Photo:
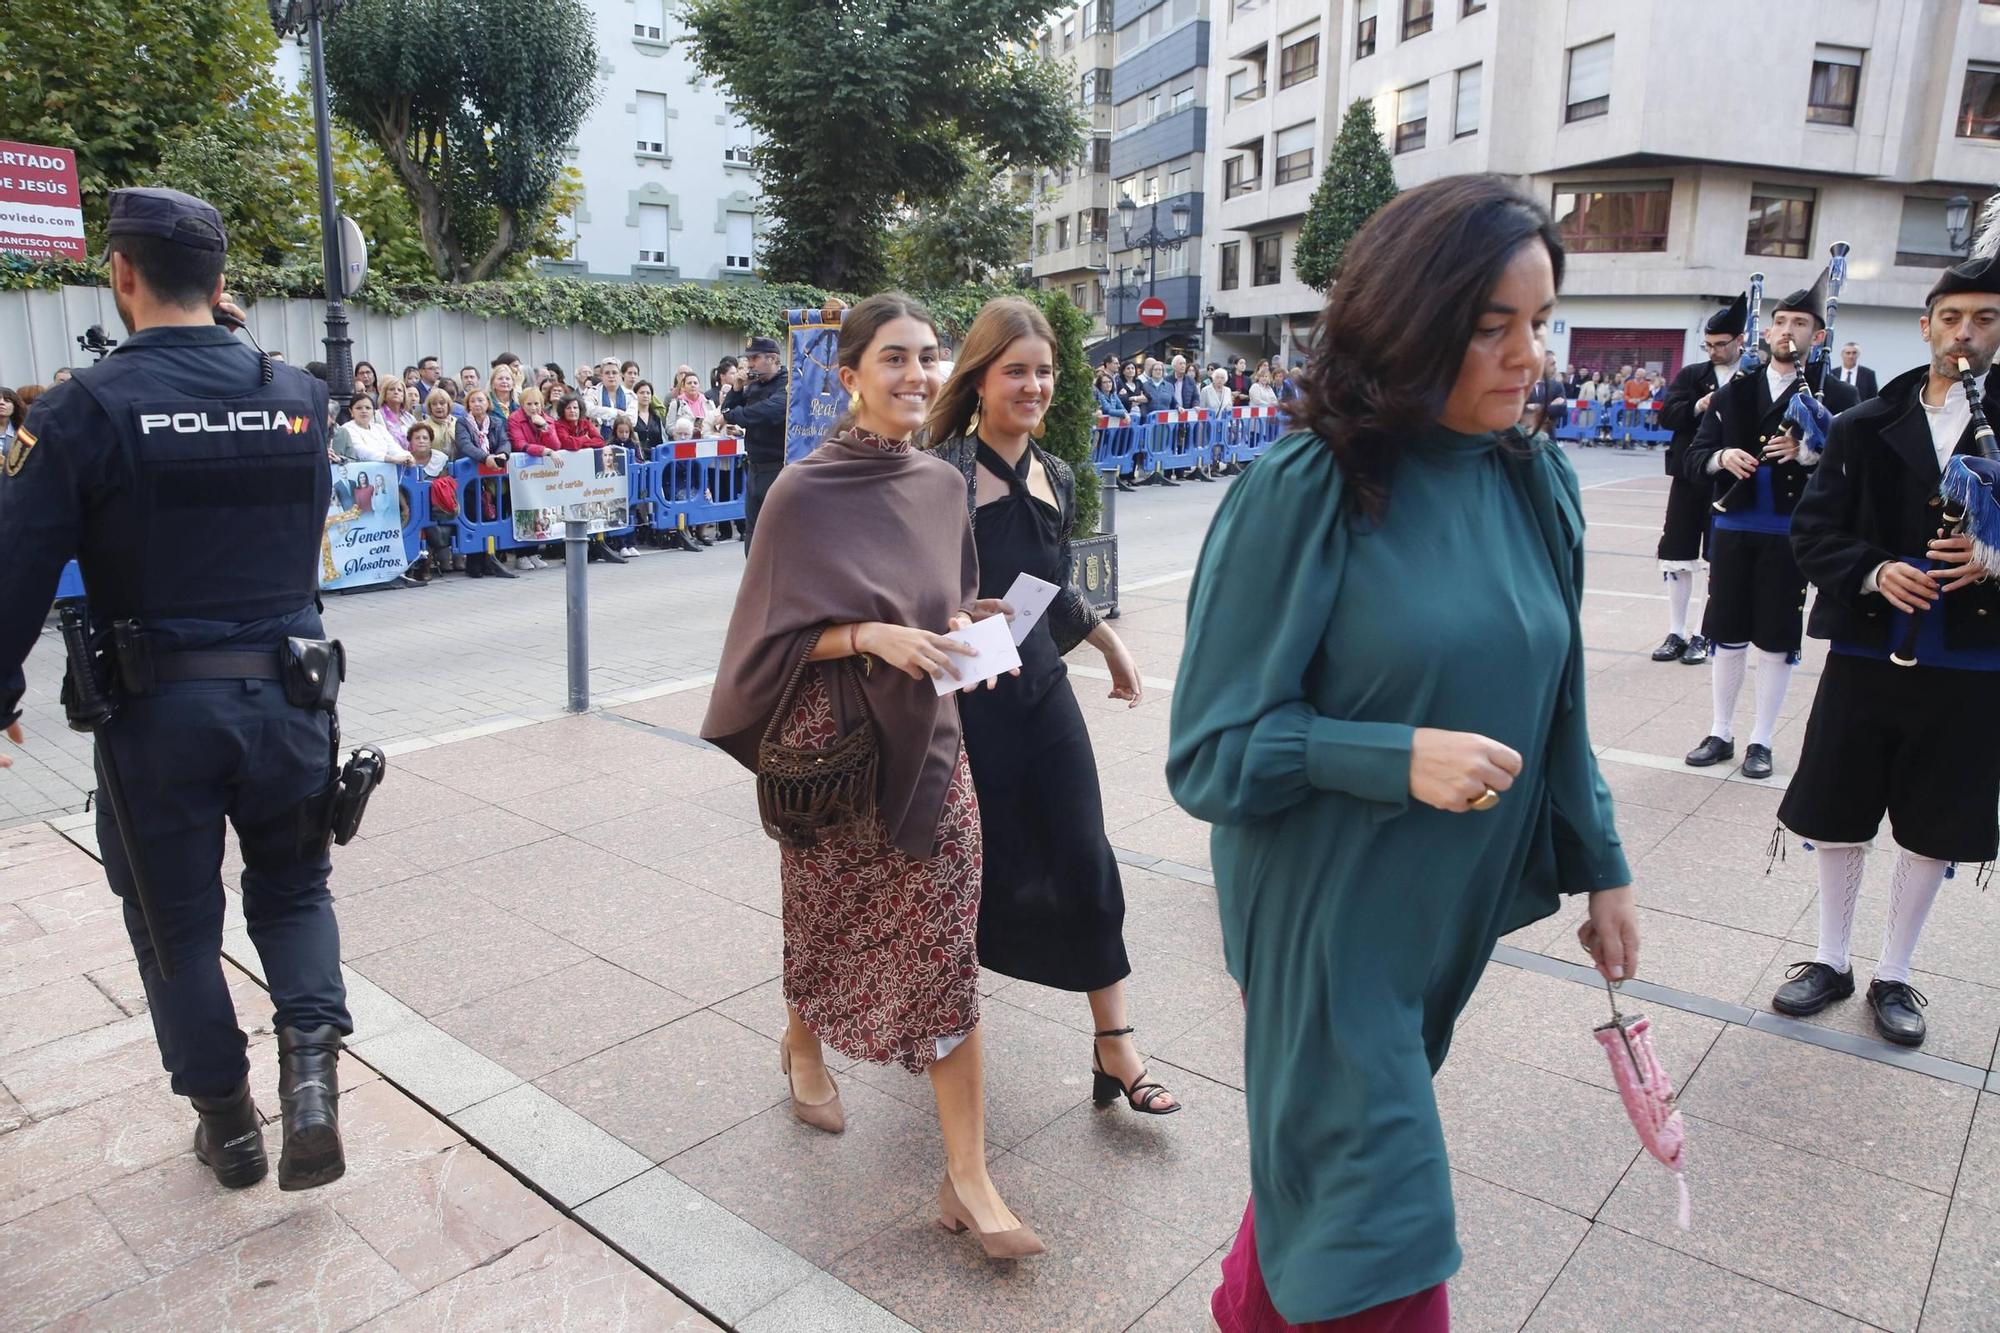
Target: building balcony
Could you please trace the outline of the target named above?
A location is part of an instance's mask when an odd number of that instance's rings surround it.
[[[1201,310],[1201,278],[1197,273],[1162,278],[1155,283],[1140,283],[1140,295],[1127,297],[1106,296],[1105,317],[1107,324],[1114,328],[1139,327],[1138,309],[1140,302],[1150,296],[1156,297],[1167,305],[1167,326],[1191,326],[1199,321]]]
[[[1207,107],[1193,106],[1112,139],[1110,177],[1121,178],[1147,167],[1203,152],[1205,144],[1207,123]]]
[[[1122,102],[1181,74],[1208,65],[1209,24],[1204,21],[1197,21],[1172,31],[1114,65],[1112,83],[1114,103]]]

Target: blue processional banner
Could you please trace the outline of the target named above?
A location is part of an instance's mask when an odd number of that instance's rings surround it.
[[[847,407],[848,397],[837,376],[838,337],[844,310],[832,312],[835,318],[827,320],[827,311],[817,310],[788,310],[788,398],[786,440],[786,463],[796,462],[817,448]]]
[[[327,589],[349,589],[385,582],[399,576],[409,564],[403,532],[398,468],[390,463],[331,462],[332,487],[321,550],[320,587]]]

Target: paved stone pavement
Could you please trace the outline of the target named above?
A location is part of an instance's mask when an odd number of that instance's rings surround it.
[[[987,987],[989,1137],[998,1181],[1053,1252],[1010,1270],[936,1228],[929,1199],[942,1158],[927,1085],[898,1071],[851,1065],[841,1073],[851,1128],[835,1141],[794,1122],[772,1048],[782,1025],[776,860],[742,770],[694,741],[728,592],[717,554],[709,554],[703,629],[658,630],[656,667],[632,666],[628,697],[584,718],[498,720],[485,736],[404,739],[360,841],[337,854],[335,884],[358,1016],[352,1055],[526,1180],[566,1214],[730,1328],[1196,1331],[1246,1190],[1238,1002],[1221,966],[1205,829],[1172,806],[1160,772],[1189,564],[1214,491],[1186,489],[1127,502],[1160,536],[1134,540],[1121,626],[1155,693],[1135,712],[1104,701],[1102,672],[1076,664],[1105,790],[1107,826],[1126,868],[1133,1013],[1156,1071],[1188,1107],[1158,1121],[1089,1105],[1087,1012],[1078,998],[990,975]],[[1675,1228],[1673,1181],[1638,1150],[1589,1029],[1605,1014],[1564,912],[1503,942],[1435,1088],[1450,1142],[1465,1267],[1453,1284],[1455,1327],[1470,1330],[1622,1329],[1635,1326],[1992,1329],[2000,1302],[2000,909],[1964,875],[1946,887],[1917,960],[1934,1032],[1921,1054],[1875,1042],[1856,1002],[1803,1024],[1769,1013],[1765,1002],[1787,963],[1810,953],[1815,908],[1811,858],[1795,848],[1765,874],[1772,817],[1822,659],[1809,650],[1775,743],[1780,776],[1766,785],[1679,764],[1708,726],[1707,671],[1645,660],[1663,630],[1663,602],[1650,554],[1665,489],[1655,458],[1590,453],[1580,457],[1591,529],[1585,625],[1593,725],[1644,905],[1645,964],[1624,1005],[1651,1014],[1690,1125],[1694,1228]],[[103,895],[71,883],[11,903],[21,943],[0,943],[0,987],[22,995],[24,1053],[0,1059],[0,1083],[22,1103],[8,1063],[90,1042],[124,1011],[72,1014],[38,937]],[[149,1069],[119,1082],[125,1096],[154,1101],[133,1132],[186,1132]],[[1883,928],[1886,866],[1875,865],[1863,901],[1856,947],[1867,956]],[[86,965],[115,992],[130,968],[108,939]],[[58,1313],[77,1306],[39,1269],[22,1286]],[[420,693],[473,673],[432,669],[401,684]],[[0,1253],[54,1204],[0,1226]],[[539,643],[549,632],[524,615],[506,642]],[[363,600],[395,612],[436,590]],[[229,953],[254,975],[255,954],[233,929]],[[559,657],[539,699],[560,697]],[[383,708],[401,688],[370,677]],[[317,1307],[288,1322],[339,1323]]]

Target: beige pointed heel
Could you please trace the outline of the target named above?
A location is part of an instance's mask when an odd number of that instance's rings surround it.
[[[840,1135],[845,1129],[844,1111],[837,1084],[831,1071],[827,1071],[828,1083],[834,1090],[832,1096],[825,1102],[814,1104],[801,1101],[791,1077],[791,1059],[789,1049],[782,1036],[779,1040],[781,1058],[780,1067],[790,1086],[792,1110],[796,1118],[807,1125],[830,1134]]]
[[[1026,1224],[1000,1232],[982,1232],[962,1203],[947,1173],[939,1185],[940,1227],[955,1234],[970,1232],[977,1238],[989,1259],[1014,1260],[1045,1253],[1047,1247]]]

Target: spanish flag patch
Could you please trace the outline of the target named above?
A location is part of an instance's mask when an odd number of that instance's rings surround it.
[[[24,428],[18,430],[4,457],[4,467],[5,475],[10,478],[16,476],[24,466],[37,441],[37,437],[31,432]]]

